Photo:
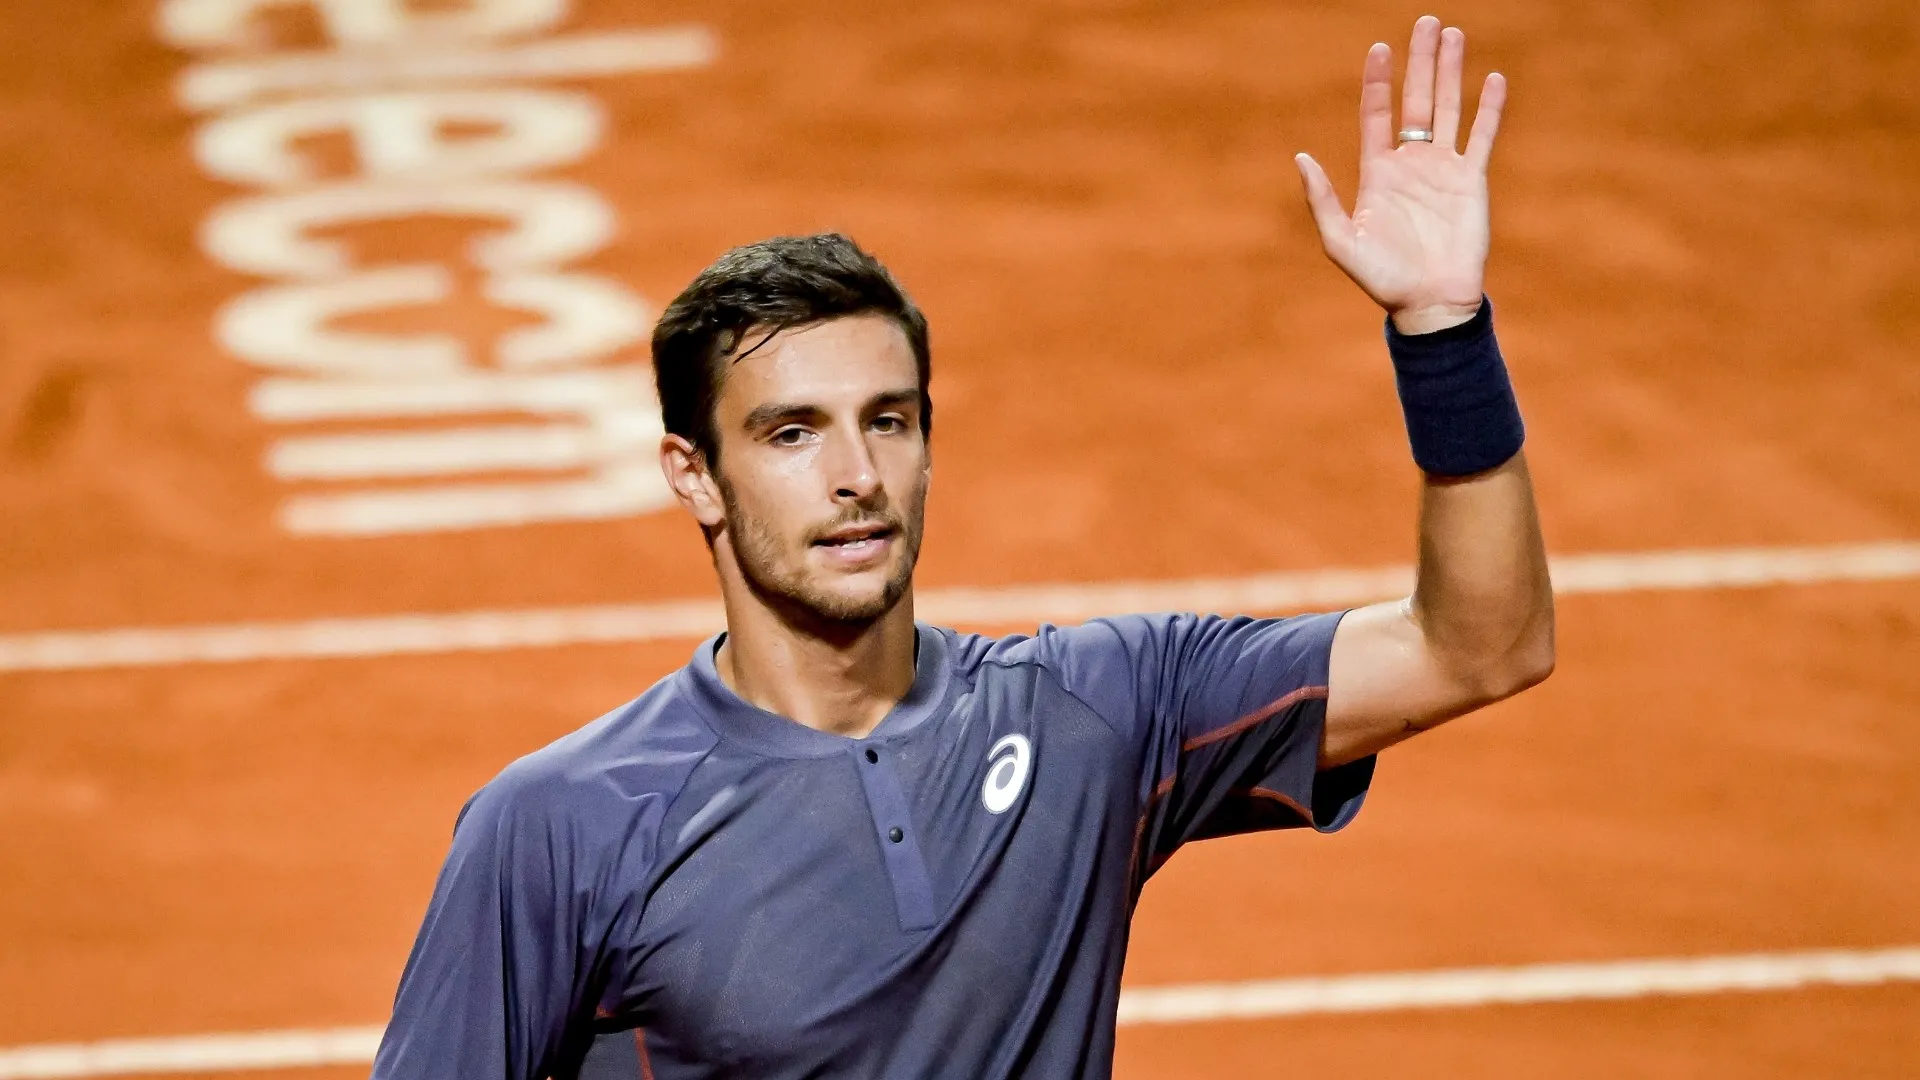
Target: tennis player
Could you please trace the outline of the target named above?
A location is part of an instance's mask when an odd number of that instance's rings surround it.
[[[1379,304],[1421,489],[1417,584],[1410,598],[1344,612],[1272,620],[1185,614],[1124,616],[996,639],[915,623],[913,581],[930,473],[927,321],[881,265],[842,235],[776,239],[732,250],[701,273],[660,318],[652,344],[666,431],[659,457],[671,486],[712,547],[728,628],[639,698],[507,768],[464,807],[372,1073],[379,1080],[1108,1077],[1129,919],[1145,879],[1185,841],[1296,825],[1332,832],[1355,816],[1382,748],[1541,681],[1553,666],[1552,601],[1515,401],[1481,287],[1489,240],[1486,170],[1505,93],[1500,76],[1488,76],[1464,151],[1458,150],[1464,36],[1428,17],[1415,24],[1396,126],[1387,45],[1368,52],[1363,80],[1361,181],[1351,216],[1311,158],[1298,158],[1309,206],[1329,257]]]

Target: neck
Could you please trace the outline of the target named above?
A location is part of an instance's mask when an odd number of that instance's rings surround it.
[[[911,690],[915,677],[917,640],[911,590],[888,613],[867,624],[828,623],[775,609],[740,583],[723,574],[723,598],[729,631],[714,660],[721,680],[744,700],[761,709],[784,715],[808,727],[854,738],[868,735]]]

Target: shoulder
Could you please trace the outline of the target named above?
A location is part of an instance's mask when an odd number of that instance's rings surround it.
[[[678,689],[678,676],[667,677],[639,696],[555,741],[511,763],[475,793],[463,809],[455,833],[479,830],[494,834],[509,833],[528,838],[543,831],[551,841],[582,847],[631,837],[635,826],[658,820],[696,766],[713,748],[718,738]]]
[[[1137,663],[1203,617],[1188,614],[1168,613],[1102,617],[1067,626],[1044,624],[1033,633],[994,637],[943,630],[949,636],[951,660],[959,673],[969,676],[984,667],[1038,666],[1067,677],[1088,666],[1100,668],[1112,662]]]
[[[957,677],[968,683],[977,682],[995,670],[1037,669],[1123,732],[1137,727],[1144,709],[1150,706],[1168,643],[1182,635],[1182,625],[1196,619],[1192,615],[1156,614],[1104,617],[1071,626],[1043,625],[1031,634],[991,637],[950,631],[950,656]]]

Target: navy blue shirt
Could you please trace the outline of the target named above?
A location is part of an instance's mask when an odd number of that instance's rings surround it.
[[[1110,1076],[1117,1002],[1130,918],[1144,880],[1186,840],[1304,824],[1331,832],[1358,812],[1374,760],[1318,771],[1334,614],[1271,620],[1174,615],[1123,617],[995,640],[921,625],[912,690],[866,739],[830,735],[746,704],[715,673],[715,638],[689,664],[622,708],[508,767],[464,808],[373,1069],[375,1080],[479,1080],[848,1077],[1089,1078]]]

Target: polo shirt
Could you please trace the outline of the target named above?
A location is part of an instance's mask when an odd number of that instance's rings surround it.
[[[713,662],[721,637],[702,643],[689,664],[608,715],[511,765],[466,803],[405,972],[373,1071],[374,1080],[598,1080],[833,1077],[1108,1078],[1128,925],[1144,881],[1186,841],[1298,825],[1332,832],[1355,816],[1373,774],[1373,758],[1319,770],[1335,613],[1272,620],[1179,614],[1119,617],[999,639],[918,625],[914,683],[905,698],[863,739],[832,735],[749,705],[722,683]]]

